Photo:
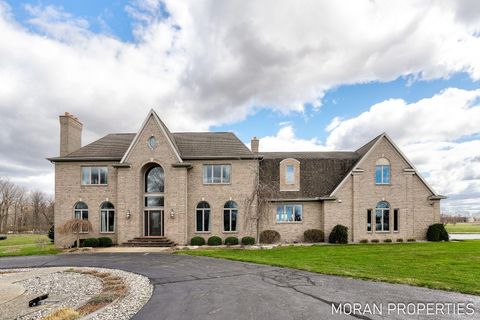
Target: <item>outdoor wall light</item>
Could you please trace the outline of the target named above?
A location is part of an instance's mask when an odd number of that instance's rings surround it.
[[[126,218],[129,219],[130,219],[131,215],[130,210],[127,210],[126,214]]]
[[[175,213],[173,207],[170,212],[170,216],[172,219],[175,218]]]

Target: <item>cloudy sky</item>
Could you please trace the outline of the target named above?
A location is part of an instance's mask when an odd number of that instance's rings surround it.
[[[173,131],[233,131],[246,143],[254,134],[261,139],[261,150],[354,150],[384,130],[388,132],[438,192],[450,196],[443,204],[443,211],[455,213],[478,213],[480,207],[480,0],[377,1],[373,0],[331,1],[232,1],[114,1],[0,0],[0,175],[30,188],[53,192],[53,168],[45,157],[57,155],[59,135],[58,114],[68,111],[78,116],[84,124],[83,142],[88,143],[110,132],[135,132],[150,108],[154,108]]]

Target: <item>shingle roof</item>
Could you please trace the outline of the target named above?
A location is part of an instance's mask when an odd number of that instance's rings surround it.
[[[260,180],[262,185],[270,187],[264,188],[268,193],[267,197],[274,199],[299,199],[323,197],[328,197],[331,193],[347,174],[359,159],[360,155],[356,152],[275,152],[273,153],[262,153],[264,159],[260,161]],[[280,191],[280,185],[279,181],[280,177],[280,162],[287,158],[294,158],[300,162],[300,180],[301,182],[300,191]]]
[[[275,199],[297,199],[329,197],[335,189],[356,165],[374,145],[377,140],[381,138],[383,133],[370,141],[355,151],[321,152],[275,152],[261,153],[263,159],[260,163],[260,180],[264,186],[270,184],[266,189],[269,193],[268,197]],[[279,170],[281,161],[287,158],[294,158],[300,162],[300,191],[280,191],[279,186],[279,182],[280,174]]]
[[[232,133],[228,132],[196,132],[174,133],[168,132],[178,151],[182,159],[231,158],[250,158],[254,157],[253,153]],[[63,157],[58,157],[50,158],[51,161],[64,161],[83,160],[120,160],[128,149],[131,143],[135,137],[135,133],[117,133],[107,135]]]
[[[180,152],[182,159],[211,158],[231,157],[236,158],[251,158],[255,155],[246,147],[244,143],[239,140],[236,135],[230,132],[185,132],[181,133],[172,133]]]
[[[135,133],[117,133],[113,134],[109,134],[77,150],[63,157],[51,158],[52,160],[71,159],[99,159],[120,160],[130,145],[135,136]]]

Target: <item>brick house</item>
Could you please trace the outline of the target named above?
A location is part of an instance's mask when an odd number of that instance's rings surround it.
[[[215,235],[225,238],[229,236],[257,236],[257,230],[273,229],[280,233],[282,242],[302,241],[306,229],[322,229],[327,236],[336,224],[348,226],[350,242],[357,242],[363,239],[409,238],[424,239],[427,227],[440,220],[440,200],[445,197],[437,195],[386,133],[382,134],[356,150],[349,152],[259,152],[259,141],[254,137],[250,150],[231,132],[206,132],[172,133],[152,109],[137,133],[124,133],[110,134],[86,146],[81,146],[82,125],[78,119],[67,113],[60,117],[60,156],[47,159],[55,164],[55,225],[59,226],[73,218],[90,220],[94,228],[83,237],[109,236],[117,244],[145,237],[161,237],[178,244],[187,244],[193,236],[209,237]],[[57,246],[71,246],[73,237],[56,233],[55,241]]]

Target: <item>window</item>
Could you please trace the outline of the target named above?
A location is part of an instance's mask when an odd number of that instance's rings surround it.
[[[210,230],[210,207],[208,203],[204,201],[202,201],[197,205],[196,212],[196,231],[199,232],[209,232]]]
[[[367,231],[370,232],[372,231],[372,209],[368,209],[367,212]]]
[[[376,211],[376,231],[384,232],[388,232],[389,230],[389,222],[390,224],[389,216],[390,208],[388,202],[384,201],[382,201],[377,204]]]
[[[375,169],[375,183],[378,184],[390,184],[390,164],[388,160],[384,158],[382,158],[377,161]]]
[[[285,175],[285,183],[288,184],[295,184],[294,166],[293,164],[288,164],[287,166],[286,164]]]
[[[231,165],[225,164],[220,165],[203,165],[203,184],[226,184],[230,183],[231,171]]]
[[[158,165],[155,165],[147,170],[145,174],[144,199],[144,207],[164,207],[164,192],[165,182],[164,171],[162,167]]]
[[[108,182],[108,167],[82,167],[82,185],[106,185]]]
[[[227,201],[229,202],[225,203],[224,210],[224,231],[231,232],[237,231],[237,224],[238,208],[237,204],[233,201]]]
[[[394,223],[393,230],[395,231],[399,231],[399,209],[394,209],[394,220],[393,225]]]
[[[296,204],[288,204],[284,205],[281,205],[277,206],[277,213],[276,218],[277,222],[283,223],[284,222],[298,222],[302,221],[302,205]]]
[[[74,208],[74,219],[83,220],[88,220],[88,206],[83,202],[77,202]],[[82,230],[82,232],[88,232],[88,230]]]
[[[115,210],[113,204],[109,202],[103,202],[101,206],[101,232],[114,232],[115,220]]]
[[[152,150],[156,148],[158,144],[158,143],[155,137],[153,136],[151,136],[147,141],[147,143],[148,147]]]

